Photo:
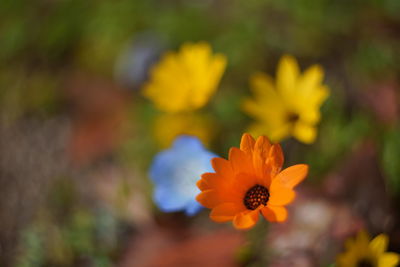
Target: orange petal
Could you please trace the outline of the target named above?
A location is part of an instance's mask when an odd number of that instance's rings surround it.
[[[266,159],[267,156],[271,147],[271,143],[269,141],[267,137],[263,136],[259,136],[255,144],[255,151],[259,151],[262,157]]]
[[[202,192],[196,196],[196,200],[202,205],[205,207],[209,208],[213,208],[224,202],[226,202],[223,198],[217,191],[213,189],[209,189]]]
[[[263,215],[268,221],[273,222],[282,222],[286,221],[288,215],[286,207],[268,205],[268,206],[263,208],[261,211]]]
[[[251,159],[251,157],[246,154],[241,150],[235,147],[232,147],[229,152],[229,160],[231,163],[232,169],[233,169],[235,173],[254,173],[253,166]]]
[[[273,144],[269,152],[269,155],[267,159],[267,165],[271,166],[272,176],[273,177],[277,174],[278,174],[282,167],[284,162],[284,157],[281,146],[278,144]]]
[[[216,189],[212,188],[214,189],[209,189],[201,192],[201,193],[196,196],[196,199],[199,203],[208,208],[213,208],[223,203],[228,202],[242,203],[243,199],[243,196],[236,191],[238,190],[226,190],[219,188]]]
[[[218,181],[220,177],[217,177],[219,176],[215,173],[207,172],[201,175],[201,179],[205,180],[210,184],[215,182],[213,181]]]
[[[260,178],[262,178],[266,173],[267,167],[265,163],[270,149],[271,145],[267,138],[263,136],[260,136],[257,140],[255,144],[255,147],[253,157],[253,164],[255,171],[256,175]]]
[[[236,175],[236,187],[235,187],[238,193],[240,193],[242,198],[243,200],[244,195],[249,189],[257,184],[259,184],[259,180],[253,175],[251,175],[243,173],[240,173]]]
[[[259,209],[255,209],[257,210],[251,210],[245,211],[241,213],[236,215],[233,220],[233,226],[237,229],[248,229],[252,227],[257,223],[259,216]]]
[[[212,166],[213,168],[216,172],[218,174],[225,177],[227,179],[233,179],[234,177],[234,173],[231,167],[231,166],[230,162],[222,158],[213,158],[211,161]]]
[[[241,179],[238,179],[236,175],[233,175],[233,179],[226,179],[225,177],[215,173],[205,173],[201,175],[203,181],[205,182],[198,182],[197,186],[203,186],[204,189],[198,188],[202,191],[209,189],[213,189],[218,192],[223,192],[222,196],[223,195],[229,195],[230,197],[227,197],[227,199],[234,195],[237,198],[241,198],[243,193],[243,186],[241,183]]]
[[[276,179],[279,179],[282,184],[290,188],[293,188],[302,181],[304,180],[308,173],[308,165],[303,164],[299,164],[287,168],[285,169],[276,176]]]
[[[202,191],[213,188],[207,183],[208,182],[204,179],[199,179],[201,180],[198,180],[196,184],[198,188]]]
[[[218,222],[224,222],[228,221],[233,220],[234,216],[246,210],[244,206],[237,203],[224,203],[220,205],[211,210],[210,217],[213,221]]]
[[[215,173],[205,173],[201,175],[202,180],[204,180],[204,183],[208,185],[209,189],[223,188],[225,189],[227,182],[224,178],[224,177],[219,175]],[[205,190],[200,188],[201,191]]]
[[[294,200],[295,196],[295,192],[290,188],[281,185],[279,181],[276,180],[278,179],[274,179],[271,184],[270,189],[270,197],[268,201],[269,204],[277,206],[282,206],[290,203]]]
[[[247,154],[250,155],[252,155],[254,150],[255,142],[254,138],[249,134],[248,133],[244,133],[242,136],[240,144],[240,150],[241,150]]]

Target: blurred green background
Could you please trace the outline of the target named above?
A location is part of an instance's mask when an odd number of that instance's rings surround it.
[[[138,237],[147,239],[142,230],[150,223],[162,228],[174,229],[175,222],[197,228],[208,216],[186,220],[180,214],[162,215],[151,202],[151,185],[147,177],[147,170],[154,154],[161,149],[150,132],[158,112],[149,101],[141,97],[140,86],[146,80],[149,67],[167,50],[176,50],[185,41],[208,41],[215,51],[227,55],[228,65],[217,92],[202,112],[212,117],[218,125],[208,148],[226,158],[229,147],[238,145],[241,135],[251,120],[240,111],[240,101],[249,94],[248,77],[256,71],[264,71],[274,76],[278,59],[284,54],[291,54],[297,58],[302,69],[318,62],[325,69],[325,83],[331,88],[331,96],[323,107],[317,142],[312,145],[303,145],[293,140],[283,142],[288,165],[295,162],[307,162],[312,168],[307,184],[317,192],[330,192],[324,201],[335,204],[343,203],[355,209],[371,231],[391,233],[392,248],[400,249],[399,210],[395,205],[400,193],[400,161],[399,88],[400,66],[400,0],[335,1],[329,0],[218,0],[121,0],[115,1],[97,0],[89,1],[67,0],[1,0],[0,6],[0,266],[124,266],[128,260],[131,245]],[[334,252],[320,256],[319,264],[328,264],[334,261]],[[372,184],[377,193],[353,194],[358,190],[368,192],[364,184]],[[384,211],[386,215],[371,215],[370,210]],[[376,222],[376,216],[390,219]],[[136,262],[137,266],[152,266]]]

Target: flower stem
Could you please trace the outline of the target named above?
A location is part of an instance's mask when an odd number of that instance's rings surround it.
[[[267,266],[268,258],[267,250],[265,246],[266,243],[265,240],[267,236],[269,224],[266,221],[262,220],[253,228],[246,232],[246,237],[247,241],[245,245],[241,248],[238,255],[241,266],[252,267]]]

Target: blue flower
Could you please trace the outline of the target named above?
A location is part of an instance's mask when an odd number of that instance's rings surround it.
[[[210,160],[218,156],[205,149],[199,139],[195,137],[183,135],[175,139],[172,148],[163,151],[156,155],[153,161],[150,171],[150,176],[155,186],[153,197],[155,203],[163,212],[171,212],[184,210],[187,215],[195,215],[202,207],[195,199],[196,195],[201,191],[196,187],[196,183],[204,172],[213,172]]]

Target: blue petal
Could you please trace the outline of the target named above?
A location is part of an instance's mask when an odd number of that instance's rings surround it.
[[[173,144],[173,148],[183,151],[187,151],[190,152],[205,150],[201,142],[197,137],[186,135],[181,135],[176,138]]]
[[[210,162],[211,158],[216,157],[216,155],[207,151],[202,145],[198,138],[187,136],[179,136],[174,143],[173,148],[163,151],[156,155],[150,170],[150,177],[153,182],[157,184],[167,184],[171,182],[171,178],[175,175],[176,169],[185,165],[185,162],[192,161],[197,161],[200,166],[195,169],[202,169],[202,172],[208,172],[212,171]]]
[[[176,156],[175,155],[174,151],[170,150],[168,150],[161,152],[154,157],[153,163],[150,169],[150,177],[153,182],[157,184],[162,184],[168,181],[168,177],[172,175],[173,170],[179,163]]]
[[[154,201],[156,204],[160,209],[161,210],[165,212],[172,212],[176,211],[183,210],[188,202],[189,201],[187,197],[176,194],[173,190],[166,187],[157,187],[154,192]]]
[[[196,214],[201,210],[203,209],[203,205],[202,207],[196,200],[191,200],[186,206],[185,212],[187,216],[192,216]]]
[[[175,141],[172,148],[163,151],[156,155],[150,170],[150,177],[156,187],[154,195],[154,199],[157,205],[164,211],[175,211],[187,208],[187,214],[195,214],[201,207],[195,200],[195,196],[200,192],[196,186],[196,182],[199,180],[202,173],[212,171],[212,167],[210,162],[211,158],[216,157],[216,155],[206,150],[202,145],[198,138],[189,136],[180,136]]]

